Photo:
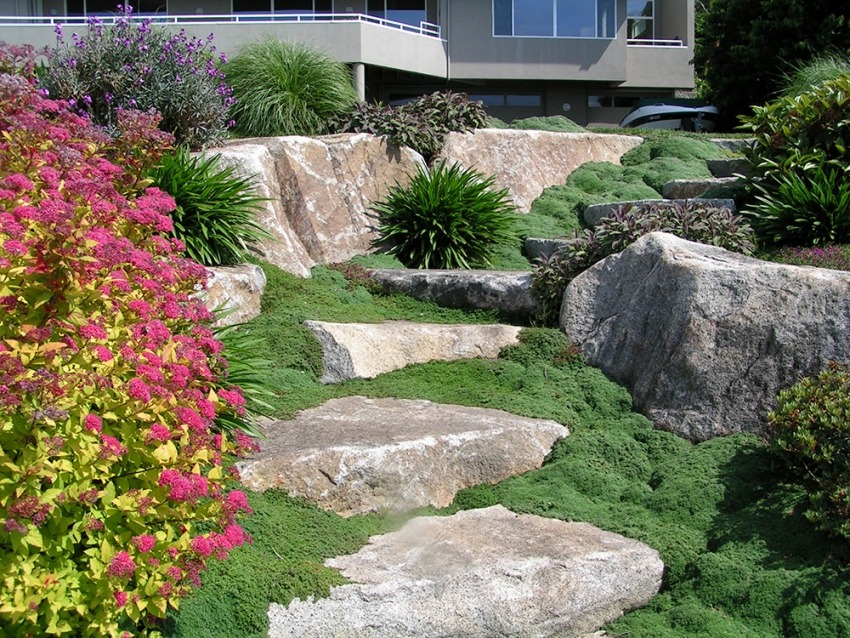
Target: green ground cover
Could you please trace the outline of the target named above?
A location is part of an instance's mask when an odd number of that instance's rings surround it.
[[[654,430],[648,420],[632,411],[629,393],[582,363],[558,330],[526,329],[521,345],[505,349],[498,361],[472,360],[417,365],[370,380],[357,380],[331,387],[319,385],[320,347],[299,324],[305,319],[368,321],[395,319],[442,322],[486,322],[498,320],[495,314],[444,309],[401,296],[375,297],[329,268],[317,267],[308,281],[264,265],[268,280],[262,315],[248,325],[268,341],[268,355],[275,360],[271,379],[280,391],[274,402],[276,416],[285,417],[335,396],[359,394],[376,397],[422,398],[443,402],[497,408],[521,415],[555,419],[571,428],[571,436],[557,444],[542,469],[506,481],[461,492],[453,505],[437,514],[500,503],[515,511],[586,522],[647,542],[659,551],[667,567],[662,593],[645,608],[629,613],[606,629],[614,637],[850,637],[850,553],[845,545],[814,531],[800,513],[803,493],[790,482],[763,444],[750,435],[736,435],[694,445],[669,433]],[[373,516],[344,519],[275,492],[249,495],[255,514],[244,521],[254,544],[234,551],[229,560],[212,566],[204,576],[204,586],[170,618],[166,633],[173,638],[265,637],[267,604],[323,594],[342,577],[321,565],[326,557],[356,551],[369,536],[393,528],[399,521]]]

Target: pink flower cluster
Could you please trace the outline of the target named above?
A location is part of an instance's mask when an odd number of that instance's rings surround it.
[[[212,426],[219,413],[239,413],[245,402],[238,388],[222,388],[222,345],[209,329],[214,316],[192,295],[205,282],[206,269],[182,255],[182,244],[162,234],[170,232],[173,199],[156,189],[141,190],[143,169],[160,156],[151,141],[158,137],[143,128],[155,125],[155,118],[125,116],[120,126],[139,127],[114,140],[63,104],[43,98],[29,80],[10,82],[3,79],[4,63],[29,68],[26,63],[10,62],[0,45],[0,278],[12,293],[0,297],[0,421],[7,424],[0,456],[0,478],[20,486],[0,498],[3,531],[23,547],[33,526],[51,530],[44,543],[62,543],[63,551],[32,552],[27,559],[42,573],[88,573],[102,568],[110,583],[114,604],[93,588],[90,609],[112,607],[115,623],[127,618],[125,605],[145,598],[184,596],[209,559],[220,558],[249,540],[235,518],[251,511],[242,491],[226,491],[232,475],[207,472],[227,455],[251,449],[256,443],[240,433],[232,440],[215,432]],[[132,539],[101,568],[84,549],[114,542],[116,538]],[[198,522],[205,531],[188,550],[172,541]],[[21,580],[8,588],[34,600],[42,600],[42,593]],[[164,583],[152,593],[144,587],[153,577]],[[76,612],[52,607],[49,613],[71,618]],[[17,467],[38,467],[37,475],[22,476]],[[44,601],[40,614],[62,601]]]

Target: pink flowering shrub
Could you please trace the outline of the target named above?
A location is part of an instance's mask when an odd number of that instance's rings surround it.
[[[127,139],[147,140],[147,147],[134,149],[102,134],[65,104],[42,98],[29,77],[3,71],[27,71],[8,50],[0,50],[0,460],[0,626],[7,637],[156,635],[157,622],[197,583],[208,559],[221,559],[248,540],[236,517],[251,510],[243,492],[230,490],[235,472],[225,470],[225,460],[250,448],[253,441],[238,431],[234,436],[211,427],[218,416],[243,411],[240,389],[228,386],[221,343],[212,336],[210,313],[189,295],[205,277],[204,267],[182,256],[180,241],[167,238],[173,199],[137,180],[147,162],[156,161],[162,140],[145,119],[131,118]]]

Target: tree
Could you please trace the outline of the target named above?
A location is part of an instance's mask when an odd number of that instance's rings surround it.
[[[794,65],[805,62],[819,54],[833,50],[850,51],[850,3],[844,0],[697,0],[695,70],[705,85],[705,96],[716,104],[721,112],[721,126],[731,130],[737,123],[737,115],[749,113],[751,105],[760,105],[771,99],[781,87],[783,75]]]

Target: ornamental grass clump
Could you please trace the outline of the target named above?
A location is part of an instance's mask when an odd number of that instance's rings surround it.
[[[235,167],[221,167],[220,156],[191,155],[186,147],[181,147],[163,156],[159,164],[148,175],[155,185],[173,197],[177,207],[170,213],[173,223],[173,234],[184,243],[187,255],[207,266],[230,266],[243,262],[251,246],[272,236],[254,219],[264,199],[255,195],[252,180],[236,174]]]
[[[236,518],[250,509],[244,493],[234,489],[236,476],[227,460],[253,447],[253,441],[239,431],[232,434],[214,426],[217,418],[243,414],[245,401],[241,390],[227,381],[227,363],[211,329],[212,315],[192,294],[205,280],[204,267],[183,255],[180,240],[170,239],[172,199],[154,187],[141,191],[138,175],[126,175],[122,166],[141,168],[157,159],[159,133],[145,117],[117,121],[137,127],[118,138],[148,140],[138,148],[123,148],[63,102],[44,99],[37,92],[32,78],[0,73],[0,453],[0,625],[8,638],[39,636],[154,636],[157,624],[198,581],[208,561],[221,558],[249,540]]]
[[[88,19],[88,29],[85,35],[72,34],[70,42],[64,37],[61,26],[56,24],[57,46],[48,52],[48,66],[41,75],[41,85],[53,99],[67,100],[77,112],[86,114],[95,122],[115,131],[117,114],[123,109],[154,110],[161,115],[160,127],[175,136],[177,142],[195,148],[219,142],[225,138],[229,124],[227,111],[233,103],[232,92],[220,67],[227,58],[212,45],[212,33],[205,39],[190,37],[184,30],[172,33],[153,23],[151,19],[133,20],[128,6],[127,13],[108,26],[97,15]]]
[[[241,136],[252,137],[291,135],[318,135],[330,132],[329,121],[349,110],[357,100],[351,72],[345,64],[321,52],[301,43],[283,41],[273,36],[247,43],[225,66],[228,82],[232,85],[236,102],[230,111],[235,123],[235,132]]]
[[[511,202],[507,189],[494,190],[494,177],[486,178],[471,168],[464,169],[457,163],[450,165],[443,161],[430,169],[419,167],[407,187],[395,184],[384,199],[374,203],[372,207],[378,218],[378,237],[375,244],[410,268],[470,268],[489,265],[497,245],[514,242],[517,238],[514,228],[515,208]]]

